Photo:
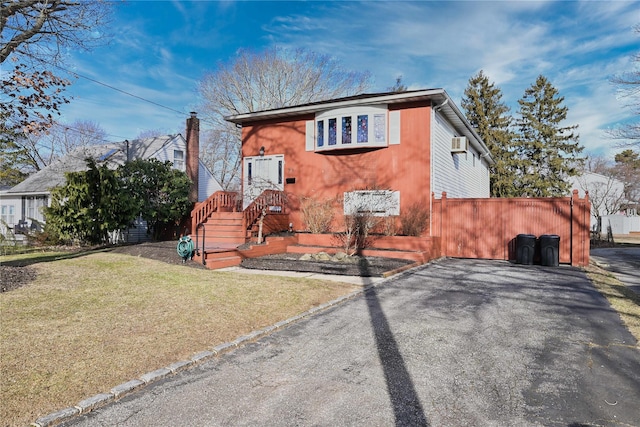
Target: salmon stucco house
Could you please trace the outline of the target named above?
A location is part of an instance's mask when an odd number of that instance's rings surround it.
[[[220,249],[244,243],[249,230],[255,230],[256,219],[266,212],[268,218],[280,218],[269,223],[265,233],[285,228],[297,233],[298,243],[309,234],[310,227],[304,213],[305,201],[327,202],[334,209],[330,232],[342,232],[345,228],[345,215],[364,212],[380,217],[386,217],[399,224],[403,215],[414,206],[420,206],[428,212],[445,191],[449,198],[489,198],[489,168],[493,161],[486,146],[444,89],[431,89],[402,92],[367,94],[265,111],[234,115],[225,119],[242,128],[242,200],[234,200],[232,195],[221,193],[196,206],[192,214],[192,231],[205,256],[207,247],[216,246]],[[223,230],[221,224],[227,224],[237,223],[238,234]],[[428,223],[422,235],[424,240],[440,234],[431,234],[432,224]],[[203,263],[209,265],[209,260],[202,259]],[[249,256],[241,253],[238,258]]]
[[[444,89],[433,89],[393,93],[367,94],[298,106],[231,116],[226,119],[242,127],[242,167],[243,208],[247,207],[266,187],[285,192],[293,230],[308,229],[300,212],[300,202],[306,199],[322,200],[337,199],[344,201],[337,206],[336,218],[362,208],[380,215],[401,216],[405,210],[416,203],[430,206],[432,192],[438,197],[444,192],[451,198],[489,198],[489,169],[492,159],[486,146]]]

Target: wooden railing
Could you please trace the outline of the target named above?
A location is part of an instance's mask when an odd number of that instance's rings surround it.
[[[207,220],[208,217],[214,212],[224,210],[229,210],[233,212],[237,212],[241,210],[242,206],[241,207],[242,200],[238,193],[232,192],[218,191],[210,196],[208,199],[196,205],[193,210],[191,215],[192,219],[192,226],[194,229]]]
[[[262,194],[255,199],[243,212],[243,228],[247,230],[252,227],[262,214],[285,213],[286,197],[284,192],[275,190],[265,190]]]

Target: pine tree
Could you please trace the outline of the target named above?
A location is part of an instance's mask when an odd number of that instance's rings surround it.
[[[516,184],[520,197],[556,197],[568,195],[569,187],[567,178],[578,174],[585,160],[580,155],[585,147],[579,146],[579,135],[575,133],[578,125],[563,126],[562,123],[566,120],[568,107],[562,105],[564,100],[546,77],[540,75],[532,86],[525,90],[523,98],[518,101],[520,108],[517,123],[519,134],[516,139],[516,145],[518,161],[518,173]]]
[[[512,197],[517,195],[514,185],[515,170],[515,160],[513,155],[512,140],[513,136],[509,129],[513,118],[509,114],[510,109],[502,101],[502,91],[489,82],[489,78],[481,71],[470,79],[462,100],[462,105],[469,121],[486,144],[495,163],[490,168],[490,189],[492,197]]]

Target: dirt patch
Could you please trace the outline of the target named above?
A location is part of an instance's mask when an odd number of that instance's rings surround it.
[[[133,256],[147,258],[170,264],[183,264],[183,259],[180,256],[177,251],[178,240],[170,241],[150,242],[131,245],[118,246],[113,248],[113,252]],[[183,265],[196,268],[206,268],[202,264],[192,261],[187,261]]]
[[[21,267],[11,266],[0,266],[0,292],[6,292],[17,289],[35,280],[37,276],[36,270],[32,267],[26,266]]]

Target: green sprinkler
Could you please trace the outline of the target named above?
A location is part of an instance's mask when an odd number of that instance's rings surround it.
[[[187,235],[180,238],[177,247],[177,251],[178,255],[182,258],[182,262],[185,263],[187,259],[192,260],[195,253],[194,244],[190,236]]]

